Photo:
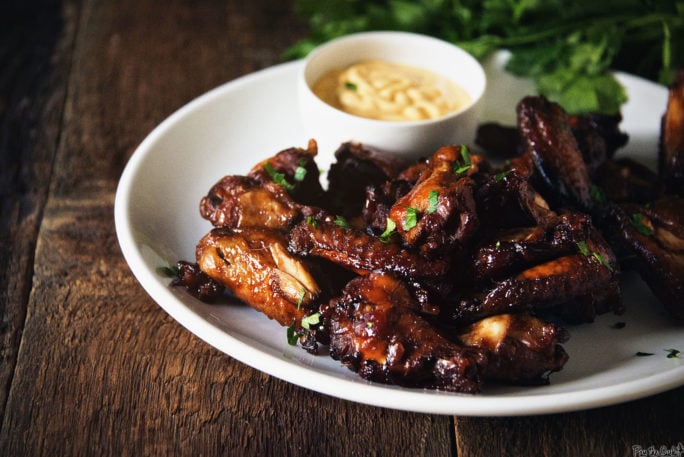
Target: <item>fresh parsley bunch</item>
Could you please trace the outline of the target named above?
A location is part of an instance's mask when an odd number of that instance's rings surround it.
[[[480,59],[499,49],[507,49],[512,53],[506,70],[533,79],[540,94],[560,103],[568,111],[575,114],[593,112],[616,113],[627,99],[626,92],[608,70],[622,70],[666,84],[671,82],[674,69],[684,67],[684,0],[414,0],[295,0],[296,11],[309,22],[309,36],[288,49],[285,58],[303,57],[319,43],[350,33],[371,30],[398,30],[432,35],[461,46]]]

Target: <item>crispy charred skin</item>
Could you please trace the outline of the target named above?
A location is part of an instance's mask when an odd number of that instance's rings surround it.
[[[316,307],[316,301],[321,291],[304,261],[287,253],[285,236],[276,230],[258,229],[233,230],[225,228],[213,229],[200,241],[196,249],[197,262],[203,272],[232,292],[235,296],[284,326],[299,324],[304,316],[311,313]]]
[[[318,208],[299,204],[295,201],[284,187],[272,181],[260,182],[253,178],[242,176],[226,176],[211,188],[208,194],[200,201],[200,213],[202,217],[208,220],[216,227],[242,228],[249,227],[259,227],[273,229],[286,230],[297,222],[312,214],[321,217],[322,210]]]
[[[289,248],[292,253],[303,256],[314,256],[323,258],[361,274],[366,274],[372,271],[383,271],[393,273],[404,279],[426,279],[443,277],[449,271],[449,263],[445,260],[428,260],[410,251],[395,243],[385,243],[378,238],[353,228],[342,227],[327,221],[318,221],[317,223],[301,222],[290,231]]]
[[[414,387],[432,388],[450,391],[474,393],[480,390],[479,369],[487,362],[482,350],[466,348],[441,336],[430,324],[419,315],[417,304],[404,284],[389,274],[373,273],[353,280],[346,286],[341,297],[332,301],[329,313],[331,342],[330,347],[331,356],[359,374],[363,378],[378,382]]]
[[[603,192],[603,198],[608,201],[615,202],[634,202],[645,203],[650,202],[657,198],[661,191],[661,184],[657,174],[644,165],[628,158],[607,161],[598,169],[594,176],[594,182]]]
[[[209,303],[214,302],[223,295],[225,289],[223,285],[213,279],[200,269],[198,264],[185,261],[178,261],[177,266],[178,275],[172,281],[173,286],[184,286],[190,294],[203,301]]]
[[[609,237],[621,252],[625,266],[637,271],[675,319],[684,324],[684,198],[671,196],[659,199],[650,206],[626,203],[610,205],[605,223],[605,230],[609,231]]]
[[[577,141],[579,149],[591,175],[604,163],[613,158],[616,150],[624,146],[628,140],[628,135],[618,128],[623,118],[620,114],[612,115],[593,113],[588,115],[578,116],[568,116],[568,123]]]
[[[548,203],[541,196],[515,168],[510,168],[497,174],[491,175],[484,180],[477,189],[475,194],[478,216],[481,222],[481,226],[485,238],[491,231],[509,228],[528,227],[546,223],[547,219],[556,217],[555,213],[549,209]]]
[[[629,136],[618,128],[623,118],[620,114],[611,115],[591,113],[586,115],[568,116],[568,123],[577,142],[579,148],[591,174],[603,163],[613,157],[616,151],[627,143]],[[478,126],[475,142],[489,153],[500,159],[512,159],[522,153],[522,142],[517,127],[506,126],[495,123],[485,123]]]
[[[306,149],[293,147],[280,151],[275,155],[255,165],[248,173],[248,177],[255,179],[258,183],[266,183],[274,181],[274,173],[282,174],[283,183],[293,200],[303,205],[320,206],[324,201],[324,191],[320,182],[320,172],[315,160],[318,150],[316,141],[310,139]]]
[[[617,260],[612,251],[597,231],[593,229],[587,238],[575,240],[575,252],[563,255],[534,265],[503,279],[494,282],[490,288],[474,292],[444,307],[442,311],[445,322],[455,326],[464,325],[489,316],[514,312],[547,310],[570,302],[585,303],[588,295],[602,296],[604,289],[617,282],[619,271]],[[596,300],[597,309],[588,314],[585,310],[564,310],[576,320],[582,317],[591,321],[596,313],[607,311],[602,301]],[[611,301],[609,308],[616,313],[622,312],[621,301]]]
[[[559,105],[540,96],[530,96],[524,98],[517,106],[518,121],[524,152],[532,157],[539,176],[554,196],[562,203],[569,202],[586,211],[592,207],[591,188],[592,184],[587,166],[568,122],[568,117],[564,110]]]
[[[563,328],[527,314],[503,314],[486,318],[457,331],[455,336],[464,346],[486,349],[488,363],[482,367],[482,376],[485,380],[528,385],[548,384],[548,377],[550,373],[561,370],[569,358],[560,343],[566,342],[569,336]]]
[[[497,123],[483,123],[478,126],[476,133],[475,143],[480,146],[489,153],[500,159],[510,159],[517,156],[521,153],[520,149],[521,145],[518,129],[515,127],[502,125]]]
[[[335,153],[336,160],[331,166],[327,176],[329,184],[324,207],[332,213],[342,215],[348,218],[356,216],[361,212],[367,186],[378,186],[395,178],[398,173],[405,168],[408,164],[398,156],[367,147],[361,144],[348,142],[341,145]]]
[[[378,235],[383,233],[386,227],[388,219],[390,215],[390,210],[397,200],[407,193],[412,188],[412,184],[404,180],[390,180],[378,185],[370,185],[366,187],[365,196],[365,201],[362,211],[362,219],[368,229],[369,233],[373,233]]]
[[[666,111],[662,119],[661,128],[661,140],[659,154],[659,174],[664,183],[666,190],[684,196],[684,71],[678,71],[674,82],[670,88]]]
[[[495,235],[493,242],[483,245],[475,251],[473,258],[473,277],[478,285],[504,278],[540,263],[546,262],[559,257],[577,252],[577,243],[587,239],[592,229],[591,221],[588,216],[578,213],[565,213],[565,214],[549,216],[546,221],[538,226],[504,230]]]
[[[461,146],[446,146],[441,148],[429,159],[427,168],[423,170],[417,182],[407,194],[399,198],[390,210],[389,217],[396,223],[398,232],[408,246],[419,248],[424,255],[430,256],[437,252],[448,253],[457,243],[462,244],[473,238],[479,226],[474,196],[475,182],[468,176],[477,172],[483,160],[478,156],[467,156],[467,169],[461,173],[454,172],[461,167],[466,168],[465,164],[458,164],[463,160]]]

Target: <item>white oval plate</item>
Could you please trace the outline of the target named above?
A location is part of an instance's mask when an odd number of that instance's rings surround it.
[[[169,279],[157,273],[158,267],[172,265],[179,259],[193,260],[195,244],[212,227],[198,215],[199,200],[218,179],[227,174],[245,174],[256,162],[290,146],[305,146],[307,141],[297,113],[295,86],[302,62],[294,62],[269,68],[227,83],[190,102],[159,125],[138,147],[121,176],[115,203],[116,232],[127,263],[146,291],[166,312],[201,339],[243,363],[284,380],[321,393],[366,404],[425,413],[490,416],[539,414],[570,411],[618,403],[654,394],[684,384],[684,366],[682,358],[666,358],[668,348],[684,350],[684,332],[671,323],[661,306],[637,277],[626,278],[624,292],[627,311],[623,316],[604,315],[591,325],[570,327],[571,340],[564,345],[571,358],[562,371],[551,376],[550,386],[528,387],[486,385],[483,394],[467,395],[381,385],[367,382],[325,355],[314,356],[287,344],[285,329],[243,304],[207,305],[191,297],[180,288],[169,287]],[[664,87],[621,73],[618,78],[626,85],[631,100],[623,111],[623,127],[632,137],[624,153],[654,164],[661,116],[668,96]],[[501,55],[487,64],[489,81],[483,120],[494,120],[515,124],[515,103],[533,90],[529,82],[501,72]],[[624,329],[611,328],[615,322],[626,322]],[[636,357],[636,352],[651,352],[652,357]]]

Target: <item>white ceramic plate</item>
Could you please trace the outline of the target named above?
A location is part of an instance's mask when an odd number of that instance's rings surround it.
[[[482,395],[467,395],[395,387],[366,382],[326,355],[313,356],[287,344],[285,329],[244,305],[206,305],[177,288],[169,287],[169,279],[156,272],[159,266],[174,265],[178,259],[194,259],[194,245],[211,227],[198,214],[198,201],[216,181],[226,174],[245,174],[254,163],[287,147],[307,145],[297,113],[295,86],[301,61],[269,68],[218,87],[181,108],[150,133],[134,153],[121,178],[115,201],[116,229],[121,248],[132,271],[149,295],[171,316],[210,345],[259,370],[311,390],[360,403],[417,412],[460,415],[524,415],[570,411],[618,403],[654,394],[684,384],[684,359],[666,357],[668,348],[684,350],[684,332],[672,324],[660,305],[638,279],[630,276],[625,282],[624,294],[627,311],[623,316],[604,315],[591,325],[569,327],[572,337],[565,347],[571,358],[562,371],[551,376],[551,385],[539,387],[486,386]],[[629,91],[630,101],[624,110],[623,128],[632,135],[625,153],[654,164],[660,117],[666,104],[666,89],[645,80],[622,74],[620,78]],[[514,104],[532,90],[530,83],[502,73],[500,56],[487,65],[489,80],[483,119],[515,123]],[[627,325],[618,331],[610,325],[623,321]],[[648,357],[634,356],[638,351],[654,353]]]

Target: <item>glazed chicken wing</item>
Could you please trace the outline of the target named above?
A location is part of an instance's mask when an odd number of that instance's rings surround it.
[[[419,314],[417,304],[404,284],[389,274],[373,273],[352,280],[344,289],[343,295],[331,303],[329,314],[331,340],[330,345],[331,356],[341,362],[364,378],[378,382],[414,387],[435,388],[444,390],[470,393],[480,391],[479,368],[487,362],[483,350],[467,348],[444,337]]]
[[[567,114],[559,105],[540,96],[527,96],[518,105],[518,121],[524,153],[532,157],[536,168],[537,175],[554,197],[562,204],[568,202],[585,210],[592,208],[591,186],[592,185],[588,167],[584,160],[577,141],[570,128]]]
[[[507,240],[503,238],[476,252],[472,280],[467,281],[477,288],[465,293],[442,309],[444,320],[452,325],[459,326],[493,315],[515,312],[548,310],[563,304],[564,315],[574,321],[592,322],[596,314],[609,311],[622,312],[622,304],[618,294],[604,294],[605,290],[613,290],[617,287],[619,278],[619,266],[612,250],[597,230],[591,225],[587,216],[571,215],[558,218],[554,226],[528,232],[529,240]],[[574,311],[568,307],[568,303],[584,304],[593,303],[595,307],[589,310],[582,306]],[[511,261],[506,268],[502,262]],[[593,295],[594,301],[588,301]]]
[[[389,217],[395,222],[398,232],[408,246],[419,248],[423,254],[429,255],[438,251],[442,253],[448,252],[457,243],[467,243],[477,232],[479,225],[474,198],[475,184],[468,176],[478,171],[479,167],[483,162],[479,156],[470,155],[463,146],[446,146],[439,149],[428,161],[418,180],[409,192],[398,199],[389,211]]]
[[[482,367],[482,375],[484,379],[519,384],[548,384],[548,377],[550,373],[561,370],[569,358],[561,344],[569,338],[568,333],[560,327],[527,314],[502,314],[483,319],[456,332],[457,339],[465,346],[486,350],[488,363]]]
[[[225,228],[213,229],[200,241],[196,249],[197,263],[203,272],[232,292],[235,296],[284,326],[300,323],[302,318],[316,308],[316,301],[321,291],[308,266],[303,260],[288,253],[286,239],[280,232],[266,229],[257,229],[233,230]]]
[[[684,198],[671,196],[661,198],[648,206],[633,203],[611,204],[605,224],[613,242],[621,252],[626,266],[637,271],[675,319],[680,322],[684,322]]]

